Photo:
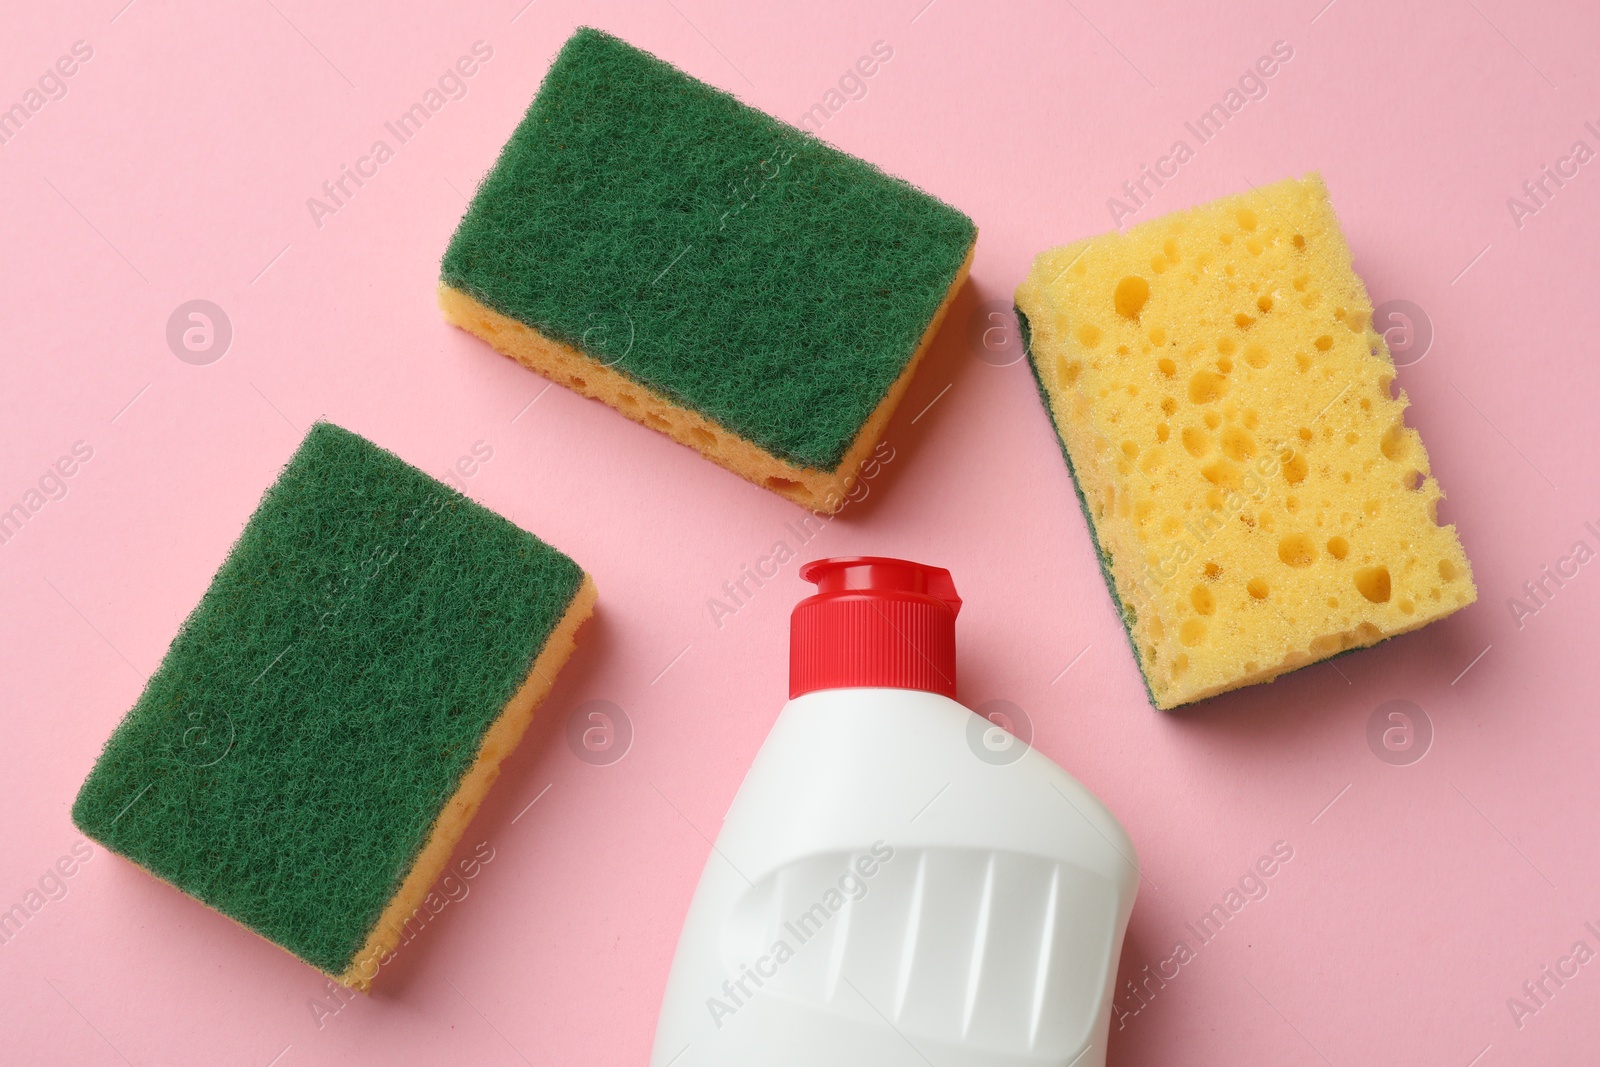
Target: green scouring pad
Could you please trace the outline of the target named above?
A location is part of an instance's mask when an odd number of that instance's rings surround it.
[[[540,373],[616,408],[755,482],[821,512],[835,511],[880,437],[970,264],[977,229],[964,214],[869,164],[748,106],[614,37],[584,27],[562,47],[530,108],[480,187],[443,257],[439,298],[446,318]]]
[[[267,493],[137,702],[112,735],[73,805],[72,819],[85,834],[353,988],[366,989],[432,884],[573,647],[575,631],[594,608],[595,586],[576,563],[547,544],[353,433],[319,422]]]

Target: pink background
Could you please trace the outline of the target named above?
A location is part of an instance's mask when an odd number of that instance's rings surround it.
[[[827,138],[963,208],[982,229],[972,279],[887,434],[897,458],[802,554],[897,553],[950,566],[962,594],[961,697],[970,705],[1006,698],[1029,712],[1039,746],[1105,799],[1137,842],[1146,870],[1122,962],[1122,980],[1141,975],[1278,840],[1295,856],[1231,924],[1112,1037],[1113,1064],[1545,1064],[1591,1056],[1600,1034],[1600,962],[1587,965],[1519,1028],[1506,1001],[1600,926],[1595,632],[1600,563],[1587,565],[1519,628],[1506,602],[1600,525],[1595,423],[1600,162],[1590,162],[1519,228],[1505,201],[1600,123],[1595,7],[1491,0],[1134,6],[1105,0],[1009,7],[958,0],[766,6],[705,0],[367,5],[95,1],[28,5],[0,35],[0,105],[9,105],[79,39],[94,55],[0,152],[1,270],[0,507],[10,507],[78,440],[94,455],[0,552],[0,664],[6,680],[0,766],[0,909],[21,901],[78,838],[67,816],[76,789],[269,483],[315,417],[332,418],[440,475],[481,440],[494,450],[464,490],[574,555],[597,579],[602,605],[542,715],[463,842],[490,842],[495,858],[382,976],[376,994],[318,1019],[323,979],[279,950],[99,850],[0,952],[0,1060],[44,1064],[643,1063],[681,918],[721,817],[785,696],[787,610],[803,592],[793,564],[718,629],[706,601],[779,541],[802,512],[605,408],[545,382],[442,323],[432,300],[438,260],[470,194],[575,24],[600,25],[775,114],[794,121],[881,39],[895,55],[823,129]],[[983,301],[1006,300],[1037,250],[1109,228],[1108,200],[1280,39],[1294,58],[1135,218],[1320,168],[1375,301],[1406,298],[1427,310],[1433,349],[1399,374],[1481,586],[1478,605],[1413,636],[1167,717],[1149,709],[1095,565],[1083,521],[1025,365],[980,360],[969,327]],[[480,39],[495,51],[468,87],[318,229],[305,204]],[[594,698],[621,705],[636,731],[631,752],[609,767],[581,763],[564,738],[572,710]],[[232,347],[210,366],[180,362],[165,342],[168,315],[194,297],[217,302],[233,323]],[[1432,751],[1408,767],[1380,762],[1365,739],[1375,708],[1411,700],[1433,724]]]

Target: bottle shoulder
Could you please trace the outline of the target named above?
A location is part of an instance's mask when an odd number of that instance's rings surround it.
[[[1138,862],[1133,844],[1111,812],[1075,778],[1037,750],[1011,738],[1015,747],[996,759],[992,725],[951,698],[921,691],[864,688],[816,691],[791,700],[784,707],[729,810],[724,832],[750,850],[774,861],[803,852],[867,847],[877,839],[905,848],[940,847],[997,849],[1086,865],[1121,883]]]

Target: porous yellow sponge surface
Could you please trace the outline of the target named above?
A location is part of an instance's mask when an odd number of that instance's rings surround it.
[[[1034,372],[1058,432],[1106,573],[1155,706],[1168,709],[1253,683],[1429,623],[1477,599],[1471,572],[1453,526],[1439,526],[1435,508],[1442,495],[1417,432],[1404,424],[1405,394],[1391,395],[1396,372],[1320,177],[1314,173],[1042,253],[1016,295]]]

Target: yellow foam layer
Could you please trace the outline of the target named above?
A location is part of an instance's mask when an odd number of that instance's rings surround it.
[[[1453,528],[1436,522],[1441,493],[1419,435],[1404,424],[1405,394],[1390,395],[1396,372],[1320,177],[1312,174],[1042,253],[1015,298],[1030,328],[1030,357],[1067,453],[1146,682],[1158,708],[1170,708],[1258,681],[1438,620],[1477,598],[1471,570]]]
[[[834,513],[844,506],[861,467],[879,441],[969,272],[975,249],[975,241],[907,364],[862,426],[838,467],[832,470],[798,467],[694,410],[677,405],[662,394],[587,355],[485,305],[464,292],[441,283],[437,296],[445,319],[545,377],[610,406],[632,420],[663,433],[748,480],[819,513]]]
[[[516,748],[531,721],[533,712],[547,697],[560,670],[574,650],[577,631],[592,613],[597,600],[597,588],[587,573],[577,593],[537,657],[525,681],[484,736],[476,759],[434,823],[428,838],[411,869],[375,925],[366,943],[342,975],[333,976],[342,984],[367,993],[380,966],[400,942],[406,921],[420,908],[499,772],[501,763]]]

